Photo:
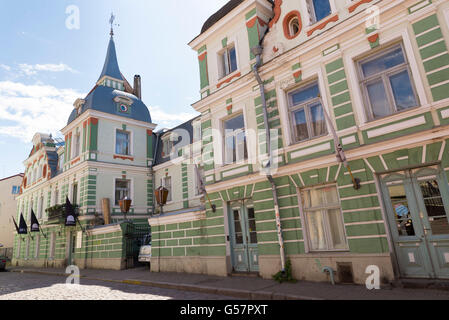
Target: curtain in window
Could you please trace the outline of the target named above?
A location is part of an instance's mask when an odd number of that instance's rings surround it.
[[[129,155],[129,134],[125,132],[123,132],[117,131],[116,138],[116,154],[125,155]]]

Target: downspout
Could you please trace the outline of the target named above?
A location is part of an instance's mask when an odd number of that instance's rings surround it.
[[[268,117],[267,105],[265,93],[265,87],[264,83],[259,74],[259,69],[262,64],[261,58],[263,51],[263,46],[261,45],[266,34],[266,32],[260,41],[259,46],[251,49],[256,58],[256,62],[253,68],[253,72],[258,83],[259,84],[261,97],[263,114],[265,126],[268,158],[268,162],[264,165],[262,163],[263,169],[267,173],[267,178],[271,185],[272,192],[274,203],[277,231],[280,248],[281,266],[281,270],[282,274],[285,274],[285,265],[286,267],[284,244],[280,215],[279,205],[277,192],[276,185],[272,176],[271,172],[271,168],[273,161],[273,157],[271,147],[271,138]]]
[[[150,167],[150,174],[152,181],[152,190],[153,194],[152,195],[153,199],[152,208],[152,215],[154,215],[156,206],[154,196],[154,190],[156,189],[156,185],[154,177],[154,166],[157,158],[159,142],[161,133],[161,131],[160,131],[156,133],[156,141],[155,150],[152,163]]]

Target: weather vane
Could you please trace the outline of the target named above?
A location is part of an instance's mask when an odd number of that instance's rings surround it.
[[[114,25],[117,26],[121,26],[118,24],[114,24],[116,18],[116,16],[112,13],[111,12],[111,17],[109,21],[109,22],[111,25],[111,30],[110,35],[113,36],[114,34],[113,27]]]

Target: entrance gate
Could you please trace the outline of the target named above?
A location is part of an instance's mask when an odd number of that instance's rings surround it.
[[[382,192],[383,196],[400,271],[401,277],[408,277],[438,279],[449,279],[449,186],[444,171],[437,166],[402,171],[381,176]]]
[[[123,236],[124,236],[125,252],[125,261],[127,269],[142,266],[144,265],[138,262],[138,258],[140,247],[148,242],[151,238],[151,229],[149,225],[140,225],[131,223],[127,223],[125,226]]]

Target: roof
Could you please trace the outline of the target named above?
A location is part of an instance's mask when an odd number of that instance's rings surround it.
[[[24,176],[24,174],[22,173],[21,173],[8,177],[1,179],[0,178],[0,182],[8,180],[16,177],[20,177],[23,178]]]
[[[149,123],[152,123],[150,113],[146,105],[139,99],[135,95],[109,87],[101,86],[97,86],[88,95],[85,100],[86,101],[81,110],[80,115],[89,109],[96,110],[102,112],[119,116]],[[118,104],[113,99],[117,97],[122,97],[132,99],[132,104],[129,106],[128,113],[120,112]],[[78,115],[76,109],[74,109],[69,117],[68,124],[69,124],[76,119]]]
[[[103,69],[99,79],[103,78],[101,77],[107,76],[120,80],[124,80],[120,71],[118,64],[115,46],[115,44],[112,36],[111,36],[108,47],[105,61]]]
[[[155,155],[155,165],[159,165],[169,161],[171,160],[169,156],[165,158],[163,157],[162,156],[162,137],[166,135],[171,132],[175,132],[177,130],[186,130],[189,135],[189,144],[193,144],[193,122],[197,120],[197,119],[201,117],[199,116],[188,121],[183,123],[176,127],[165,132],[160,134],[159,137],[159,141],[157,144],[157,148]],[[174,143],[174,147],[175,146],[180,143],[182,143],[182,141],[181,137],[179,137],[177,142]]]
[[[227,3],[215,13],[207,19],[202,28],[201,33],[201,34],[205,32],[209,29],[216,23],[224,17],[239,5],[245,1],[246,0],[231,0]]]
[[[126,91],[130,91],[130,86],[120,71],[118,64],[114,40],[112,36],[111,36],[103,69],[101,74],[100,79],[106,76],[125,82],[125,91],[118,90],[107,86],[97,84],[87,95],[79,113],[76,108],[73,110],[68,120],[68,125],[72,122],[80,115],[89,109],[115,115],[148,123],[152,123],[150,113],[146,105],[136,96]],[[127,111],[125,109],[122,113],[119,109],[119,103],[115,101],[117,97],[121,97],[131,101]]]
[[[200,34],[203,34],[205,32],[218,22],[227,15],[234,9],[244,2],[246,0],[231,0],[228,2],[221,8],[206,20],[206,22],[204,23]],[[269,2],[273,5],[273,0],[266,0]]]

